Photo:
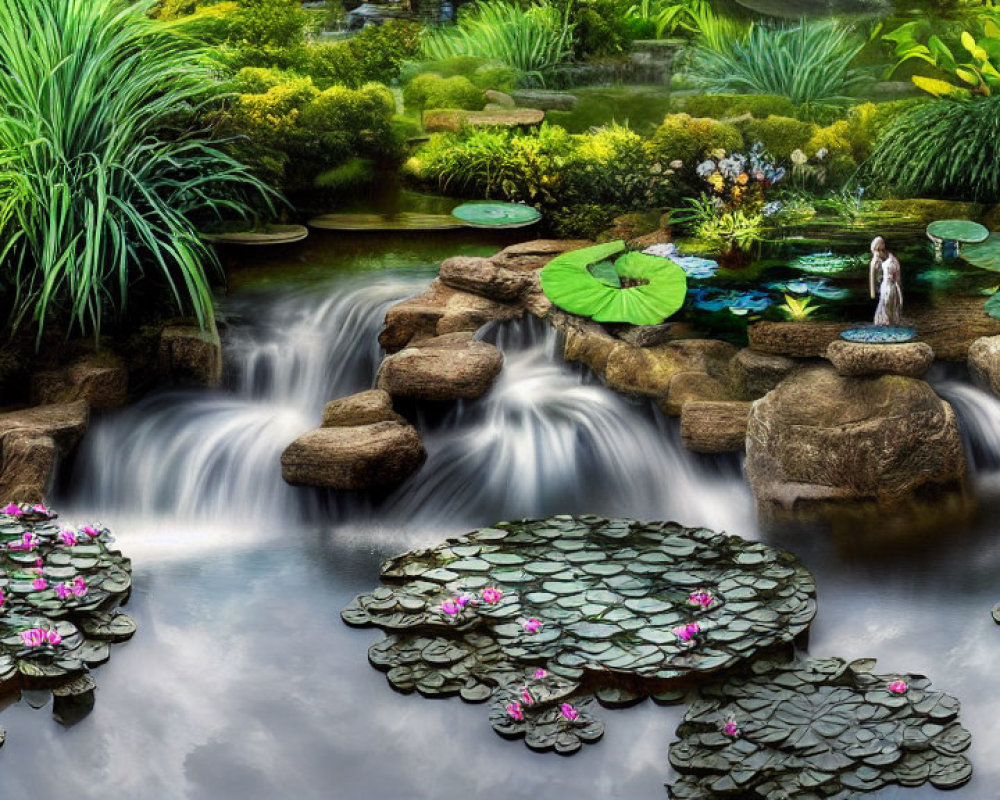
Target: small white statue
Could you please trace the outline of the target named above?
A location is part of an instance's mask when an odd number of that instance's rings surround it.
[[[885,240],[880,236],[874,239],[871,246],[872,259],[870,265],[870,297],[875,298],[876,273],[881,268],[881,282],[878,298],[878,304],[875,314],[874,325],[895,327],[900,325],[903,300],[901,281],[901,265],[895,255],[888,251]]]

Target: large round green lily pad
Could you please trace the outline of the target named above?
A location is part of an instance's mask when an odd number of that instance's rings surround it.
[[[540,273],[541,285],[547,297],[561,309],[602,322],[628,323],[638,325],[658,324],[678,311],[684,303],[687,287],[687,278],[683,269],[672,261],[636,252],[626,253],[611,264],[608,260],[625,251],[625,242],[618,240],[609,243],[567,252],[550,261]]]
[[[985,241],[990,235],[989,230],[981,224],[967,220],[949,219],[935,221],[929,224],[926,230],[927,235],[932,239],[958,242],[964,244],[975,244]]]
[[[42,506],[10,504],[0,510],[0,589],[4,595],[0,608],[0,690],[41,688],[69,696],[86,694],[83,688],[88,669],[109,660],[109,644],[129,639],[135,632],[135,622],[117,609],[127,600],[131,589],[131,562],[109,546],[113,540],[108,529],[98,526],[67,527],[55,524],[56,515]],[[67,719],[72,717],[63,702],[61,714]]]
[[[981,243],[968,245],[962,248],[961,257],[970,264],[978,268],[994,272],[1000,272],[1000,234],[994,233]]]
[[[921,675],[873,675],[874,660],[813,659],[802,657],[789,663],[756,662],[749,673],[701,688],[678,730],[678,740],[670,746],[670,763],[681,777],[668,787],[671,799],[680,800],[714,800],[724,798],[847,798],[858,792],[877,791],[888,785],[918,786],[928,781],[937,788],[954,788],[968,781],[973,767],[960,753],[969,747],[971,736],[958,722],[959,702],[949,695],[929,690],[930,681]]]
[[[452,211],[452,215],[457,219],[472,227],[491,228],[519,228],[533,225],[542,217],[538,210],[531,206],[521,204],[490,202],[474,202],[464,204],[457,207]]]
[[[492,718],[501,735],[524,735],[529,746],[567,753],[597,735],[596,720],[582,713],[575,719],[554,719],[550,710],[565,703],[578,710],[592,693],[611,708],[628,705],[653,692],[663,699],[698,675],[713,675],[742,663],[754,655],[792,641],[807,628],[815,612],[815,586],[811,575],[791,554],[758,543],[670,523],[641,523],[629,520],[560,516],[541,520],[504,523],[388,560],[381,571],[386,585],[359,596],[341,612],[347,624],[382,627],[390,636],[372,645],[368,657],[396,689],[431,695],[459,695],[471,703],[495,697]],[[534,725],[547,732],[530,736]],[[574,747],[567,724],[577,735]],[[513,714],[507,708],[520,701]]]

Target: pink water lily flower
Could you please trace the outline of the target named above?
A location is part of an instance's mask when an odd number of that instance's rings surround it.
[[[37,558],[36,557],[35,565],[36,569],[40,571],[44,568],[44,563],[43,559],[41,557]]]
[[[482,596],[483,603],[494,604],[499,603],[503,596],[502,590],[494,587],[483,589]]]
[[[55,590],[57,595],[59,599],[64,600],[71,596],[73,593],[69,585],[65,583],[60,583]]]
[[[515,720],[522,721],[524,717],[520,703],[515,701],[505,707],[509,716]]]
[[[95,538],[100,536],[101,531],[91,526],[87,526],[85,525],[80,528],[81,531],[91,538]]]
[[[566,719],[572,721],[577,720],[579,716],[579,712],[569,703],[563,703],[560,707],[561,714]]]
[[[10,503],[2,509],[0,509],[0,513],[10,516],[19,516],[23,514],[22,508],[14,503]]]
[[[907,691],[908,687],[905,681],[901,680],[892,681],[888,686],[888,691],[894,694],[901,695]]]
[[[87,594],[88,588],[84,579],[78,576],[72,581],[71,590],[74,595],[81,598]]]
[[[734,718],[730,717],[726,722],[723,728],[723,734],[732,738],[736,738],[740,736],[740,730]]]
[[[536,633],[542,628],[542,622],[535,618],[531,618],[523,622],[523,628],[527,633],[532,634]]]
[[[29,647],[38,647],[46,644],[53,645],[59,645],[62,641],[61,636],[55,631],[47,631],[41,628],[33,628],[20,632],[25,645]]]
[[[1,589],[0,591],[0,607],[1,609],[4,604],[6,599],[5,595]]]
[[[454,601],[459,607],[463,609],[471,603],[474,604],[474,598],[468,594],[464,593],[455,597]]]
[[[461,609],[453,600],[445,600],[440,607],[441,611],[445,614],[451,616],[458,614]]]
[[[48,588],[48,583],[44,577],[36,577],[31,583],[33,590],[40,591]]]
[[[692,640],[695,635],[701,632],[701,627],[697,622],[677,627],[671,630],[681,641],[688,642]]]
[[[533,679],[541,679],[547,677],[548,674],[546,670],[542,668],[538,668],[533,675]]]
[[[32,506],[31,511],[35,513],[47,516],[51,516],[51,510],[45,506],[40,504],[35,504],[37,505]]]
[[[522,688],[521,694],[522,702],[526,705],[533,705],[535,701],[534,700],[527,687]]]
[[[704,609],[708,608],[714,603],[715,599],[711,593],[703,590],[699,590],[691,593],[688,600],[688,605],[698,606]]]
[[[63,530],[59,532],[59,537],[62,543],[67,546],[73,546],[77,544],[76,533],[70,530]]]
[[[28,550],[32,549],[37,545],[38,539],[37,535],[33,533],[25,532],[20,540],[8,543],[8,549],[13,550]]]

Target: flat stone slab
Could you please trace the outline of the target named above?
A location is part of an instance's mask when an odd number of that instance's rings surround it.
[[[668,694],[696,678],[715,675],[766,650],[788,644],[807,628],[815,613],[815,584],[809,572],[789,553],[733,536],[667,523],[563,515],[544,519],[502,523],[389,559],[382,567],[383,586],[359,596],[341,611],[349,625],[379,627],[388,634],[369,648],[369,660],[397,690],[432,696],[459,695],[468,702],[493,701],[489,720],[501,737],[523,738],[530,748],[570,754],[604,733],[593,700],[613,708],[631,705],[655,691],[664,702],[682,700],[683,693]]]
[[[339,231],[358,231],[381,232],[406,231],[440,231],[464,228],[465,224],[450,215],[403,212],[398,214],[358,213],[339,213],[322,215],[309,220],[309,226],[317,229]]]
[[[290,484],[314,486],[340,490],[356,490],[378,488],[398,484],[416,470],[424,460],[425,454],[419,435],[414,427],[394,421],[387,421],[365,425],[320,428],[305,434],[288,446],[281,457],[283,479]]]
[[[810,358],[823,357],[829,345],[840,338],[841,332],[852,326],[844,323],[812,321],[800,322],[783,322],[761,321],[748,326],[748,335],[750,348],[759,353],[797,358]]]
[[[486,342],[473,340],[468,333],[457,333],[433,338],[402,350],[385,358],[378,372],[377,386],[392,396],[439,402],[478,398],[487,392],[502,369],[503,355],[497,347]]]
[[[745,400],[754,400],[764,396],[802,365],[800,361],[784,356],[761,353],[749,348],[744,348],[738,352],[729,364],[729,384],[738,398]]]
[[[860,659],[849,663],[839,658],[814,659],[801,656],[789,663],[758,661],[751,672],[699,689],[699,698],[691,704],[668,752],[671,765],[681,777],[667,788],[673,800],[700,800],[755,797],[796,798],[854,797],[861,792],[875,792],[892,785],[919,786],[927,782],[939,789],[957,788],[971,779],[972,765],[962,753],[971,745],[971,735],[958,721],[960,704],[953,696],[930,690],[930,680],[918,674],[874,674],[875,659]]]
[[[746,434],[752,403],[741,401],[699,401],[685,403],[681,411],[681,435],[684,446],[695,452],[710,454],[728,452],[740,452],[745,450]]]
[[[221,244],[258,246],[294,243],[306,239],[309,232],[306,226],[300,225],[270,225],[262,230],[212,234],[202,234],[202,239],[213,244]]]
[[[472,127],[505,127],[510,128],[530,127],[541,124],[545,117],[545,111],[539,109],[518,108],[494,111],[442,110],[433,110],[425,111],[422,117],[424,129],[429,133],[440,132],[456,132],[467,126]]]
[[[391,421],[405,423],[405,419],[394,411],[391,396],[383,390],[376,389],[350,395],[330,402],[324,408],[321,427],[349,427]]]
[[[902,375],[914,378],[922,378],[934,363],[934,353],[931,347],[923,342],[913,342],[898,344],[869,344],[850,342],[841,340],[831,343],[827,350],[826,356],[841,376],[856,376],[889,374]]]

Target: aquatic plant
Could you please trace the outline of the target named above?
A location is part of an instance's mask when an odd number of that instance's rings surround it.
[[[888,691],[894,694],[902,694],[906,693],[908,686],[904,680],[895,680],[888,685]]]
[[[543,82],[546,73],[572,56],[574,25],[571,21],[569,3],[562,12],[553,5],[543,2],[522,7],[504,0],[485,0],[476,5],[475,10],[462,15],[455,27],[429,31],[422,40],[423,53],[427,58],[439,60],[457,56],[472,56],[493,60],[509,67],[526,77],[532,77]]]
[[[605,260],[625,251],[625,242],[618,240],[610,243],[568,252],[558,256],[547,264],[540,273],[541,288],[553,303],[564,310],[602,322],[620,322],[634,324],[658,324],[675,313],[683,305],[686,289],[685,271],[671,261],[635,252],[623,254],[613,265]]]
[[[769,293],[754,289],[726,289],[718,287],[704,287],[690,291],[691,302],[696,309],[712,312],[727,310],[739,316],[761,312],[774,304],[775,300]]]
[[[769,282],[764,284],[764,288],[785,293],[801,295],[809,295],[823,299],[836,300],[846,298],[851,292],[846,288],[832,285],[827,278],[808,277],[804,278]]]
[[[937,197],[983,202],[1000,202],[1000,170],[995,169],[994,146],[1000,135],[1000,95],[966,101],[934,100],[916,106],[904,112],[890,124],[877,142],[869,165],[872,176],[891,190],[913,197]]]
[[[804,117],[814,116],[828,107],[848,103],[851,92],[867,83],[867,75],[851,66],[865,43],[837,21],[804,19],[792,27],[754,25],[745,38],[718,42],[699,40],[693,53],[690,74],[693,80],[708,91],[724,93],[768,94],[786,97],[800,107]]]
[[[971,735],[958,721],[959,703],[953,696],[930,690],[930,681],[920,676],[906,675],[910,690],[904,696],[885,690],[891,676],[873,674],[874,660],[813,659],[801,655],[789,663],[757,661],[749,674],[733,676],[700,688],[677,731],[678,740],[670,745],[669,762],[681,777],[667,787],[672,800],[700,800],[749,797],[842,798],[896,784],[915,787],[927,782],[940,789],[959,787],[970,779],[973,767],[961,753],[970,746]],[[719,718],[729,720],[720,735]]]
[[[652,693],[657,702],[676,702],[684,696],[678,685],[730,668],[763,649],[789,642],[807,627],[815,611],[813,579],[793,556],[758,543],[673,524],[563,516],[501,524],[388,560],[381,571],[386,585],[358,597],[341,612],[347,624],[382,627],[388,635],[369,648],[369,659],[396,689],[436,696],[460,694],[467,702],[493,701],[489,719],[502,737],[523,737],[530,748],[570,753],[604,734],[593,699],[613,708],[629,705]],[[439,613],[441,593],[451,597],[478,592],[483,600],[472,617],[456,625]],[[688,601],[698,591],[710,596],[713,602],[693,608]],[[522,621],[542,620],[546,622],[532,633]],[[578,715],[560,713],[565,703]]]
[[[114,0],[0,0],[0,260],[4,260],[13,298],[12,324],[16,327],[30,319],[39,337],[52,317],[62,316],[72,328],[98,336],[103,322],[122,312],[137,281],[157,279],[181,308],[191,309],[203,326],[212,322],[213,304],[209,274],[218,265],[213,250],[199,239],[195,217],[249,216],[248,196],[269,204],[271,193],[206,133],[192,127],[192,113],[221,92],[213,72],[197,49],[148,16],[149,2],[123,4]]]
[[[819,310],[822,306],[812,305],[812,297],[797,298],[788,294],[784,294],[785,304],[779,307],[780,312],[790,319],[798,321],[805,320],[813,313]]]

